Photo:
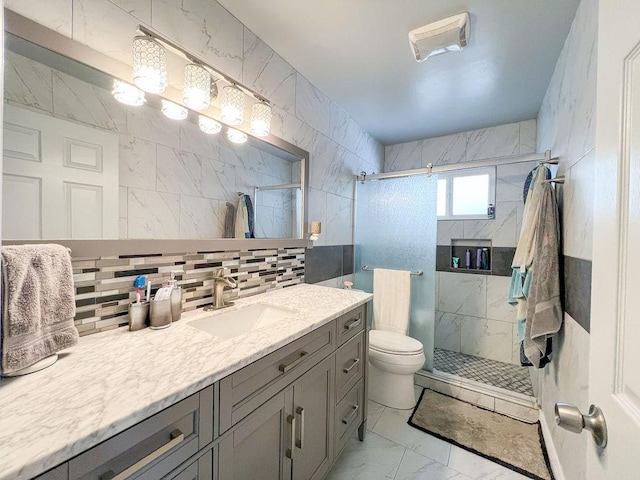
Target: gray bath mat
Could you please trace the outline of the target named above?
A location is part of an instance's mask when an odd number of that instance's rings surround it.
[[[530,478],[542,480],[553,480],[540,430],[539,423],[529,424],[476,406],[425,388],[408,424],[432,435],[493,461]]]

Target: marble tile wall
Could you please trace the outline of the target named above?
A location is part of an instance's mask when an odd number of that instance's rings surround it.
[[[520,365],[514,309],[506,301],[509,284],[509,277],[493,275],[471,274],[437,271],[438,290],[435,339],[436,347]],[[449,164],[536,152],[536,119],[385,147],[385,171],[392,171],[424,167],[428,162],[436,165]],[[448,249],[452,239],[490,239],[493,246],[505,251],[517,245],[523,210],[522,190],[527,174],[536,166],[535,161],[520,164],[496,166],[496,218],[492,220],[439,220],[437,227],[437,243],[440,251],[444,247]]]
[[[187,3],[168,0],[60,0],[42,3],[6,0],[4,6],[126,63],[131,63],[130,42],[139,23],[146,24],[190,50],[234,78],[246,84],[270,99],[274,105],[272,133],[310,152],[312,164],[310,173],[312,190],[309,196],[310,219],[323,221],[322,245],[352,244],[353,214],[353,178],[360,171],[383,171],[384,148],[327,96],[313,85],[264,42],[214,0],[191,0]],[[166,136],[163,144],[149,135],[130,135],[175,148],[180,148],[180,131]]]
[[[82,336],[126,326],[128,322],[128,306],[136,298],[132,283],[138,275],[145,275],[148,282],[152,282],[152,295],[169,277],[171,271],[184,271],[183,275],[177,275],[178,284],[183,288],[183,312],[211,304],[213,283],[212,278],[213,270],[219,267],[225,267],[238,284],[237,288],[226,291],[225,298],[229,299],[257,294],[279,288],[283,288],[304,282],[305,266],[305,248],[280,248],[276,249],[176,253],[163,255],[134,255],[92,258],[72,258],[76,298],[76,311],[75,324]]]
[[[565,282],[589,282],[591,277],[592,242],[593,234],[593,195],[596,170],[594,166],[595,134],[596,65],[598,1],[594,0],[582,0],[578,9],[542,104],[538,119],[537,150],[552,149],[553,153],[561,158],[557,173],[566,176],[566,184],[557,188],[560,201],[560,212],[563,235],[563,254],[565,258]],[[565,478],[586,478],[585,463],[588,439],[570,433],[557,427],[554,420],[554,404],[558,401],[572,403],[582,408],[588,408],[589,338],[590,285],[581,285],[582,289],[567,283],[567,294],[576,289],[583,293],[567,300],[563,330],[554,339],[552,363],[540,371],[532,370],[533,385],[541,404],[541,410],[551,431],[551,447],[557,451]]]

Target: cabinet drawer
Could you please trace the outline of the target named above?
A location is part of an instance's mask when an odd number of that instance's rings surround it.
[[[213,480],[213,450],[208,450],[202,455],[200,457],[190,461],[185,465],[179,467],[168,475],[162,478],[162,480]]]
[[[35,478],[34,480],[68,480],[68,465],[69,464],[65,463]]]
[[[335,323],[332,322],[283,347],[220,381],[220,433],[223,433],[289,384],[334,351],[336,342]]]
[[[336,352],[336,402],[339,402],[344,396],[362,377],[366,361],[365,350],[365,332],[362,332],[350,340]]]
[[[81,479],[108,480],[114,478],[130,478],[156,480],[166,475],[192,456],[213,439],[212,429],[213,421],[213,385],[183,400],[83,453],[69,461],[69,480]]]
[[[336,455],[340,452],[348,440],[361,423],[363,418],[364,404],[364,381],[360,380],[345,396],[336,406],[335,415],[335,435]]]
[[[338,345],[342,345],[349,340],[362,331],[363,331],[366,322],[365,307],[364,305],[351,311],[337,319],[338,341]]]

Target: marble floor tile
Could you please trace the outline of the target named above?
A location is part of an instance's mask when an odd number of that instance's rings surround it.
[[[382,415],[386,407],[371,400],[368,400],[368,408],[367,429],[372,431],[376,424]]]
[[[326,480],[353,480],[357,479],[368,480],[393,480],[406,448],[374,433],[369,432],[364,442],[360,442],[356,437],[352,438],[336,462]]]
[[[476,480],[525,480],[527,477],[478,455],[474,454],[456,446],[452,446],[448,464],[449,468],[467,475]]]
[[[470,477],[454,470],[441,463],[416,453],[410,450],[406,450],[397,472],[395,480],[422,480],[426,479],[433,480],[472,480]]]
[[[373,430],[373,432],[397,443],[417,453],[441,463],[446,464],[448,460],[451,444],[423,432],[407,424],[407,422],[412,413],[412,410],[398,410],[386,408]]]

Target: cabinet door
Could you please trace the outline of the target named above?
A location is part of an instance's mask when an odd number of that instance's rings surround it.
[[[293,460],[293,480],[312,480],[324,478],[333,460],[333,433],[334,391],[334,357],[329,357],[320,363],[298,380],[294,385],[294,414],[296,419],[295,440],[295,446]]]
[[[219,446],[219,480],[291,480],[291,451],[294,435],[295,417],[291,415],[292,395],[292,389],[289,388],[274,397],[242,421],[230,432],[221,439]]]

